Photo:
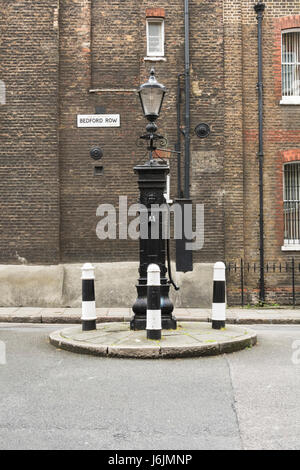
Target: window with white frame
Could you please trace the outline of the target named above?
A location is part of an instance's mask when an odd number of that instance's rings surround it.
[[[164,20],[157,18],[147,18],[147,57],[164,57]]]
[[[287,246],[300,245],[300,174],[300,162],[295,162],[291,163],[284,164],[284,245]]]
[[[300,29],[294,29],[290,30],[282,31],[282,103],[300,104]]]

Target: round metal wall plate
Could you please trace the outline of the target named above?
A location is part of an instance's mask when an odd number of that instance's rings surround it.
[[[90,156],[95,160],[100,160],[103,156],[103,152],[101,148],[97,146],[94,146],[90,151]]]
[[[195,134],[200,138],[204,138],[208,137],[210,133],[210,129],[209,125],[204,123],[201,123],[197,125],[195,129]]]

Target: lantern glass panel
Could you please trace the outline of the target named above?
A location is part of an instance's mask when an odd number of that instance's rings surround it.
[[[161,88],[155,87],[145,87],[145,88],[141,90],[140,94],[144,112],[145,116],[150,115],[156,115],[158,116],[160,111],[164,94],[164,92]]]

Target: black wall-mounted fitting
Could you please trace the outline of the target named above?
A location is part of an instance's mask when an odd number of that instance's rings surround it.
[[[202,138],[200,139],[207,138],[210,134],[210,129],[209,125],[204,123],[201,123],[197,125],[195,129],[195,134],[198,136],[196,137]]]
[[[106,114],[106,108],[102,106],[96,106],[95,109],[95,114]]]
[[[90,151],[90,156],[95,160],[99,160],[103,157],[103,153],[102,149],[98,146],[94,146]]]
[[[103,175],[104,169],[103,171],[103,166],[96,165],[94,168],[94,176]]]

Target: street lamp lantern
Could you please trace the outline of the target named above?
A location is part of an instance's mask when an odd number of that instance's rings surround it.
[[[151,122],[155,121],[159,116],[161,109],[166,90],[165,86],[157,82],[155,75],[155,71],[152,67],[150,74],[149,80],[145,84],[141,85],[138,91],[144,116]]]
[[[142,135],[140,138],[145,140],[149,142],[148,149],[150,152],[150,161],[154,160],[152,152],[156,150],[155,141],[162,140],[163,136],[156,134],[157,126],[154,121],[158,118],[160,113],[166,91],[165,86],[157,82],[155,75],[155,71],[152,67],[149,80],[138,89],[138,93],[140,98],[142,108],[144,115],[149,122],[146,128],[147,134]]]

